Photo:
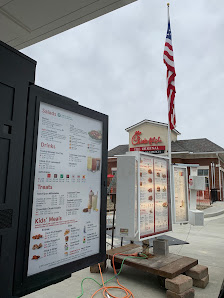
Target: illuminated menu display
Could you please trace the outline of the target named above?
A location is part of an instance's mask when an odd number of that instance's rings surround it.
[[[150,236],[154,234],[168,231],[169,227],[168,197],[168,164],[167,160],[159,158],[155,158],[147,155],[140,154],[140,238],[144,238]]]
[[[31,228],[29,252],[28,271],[28,276],[99,253],[100,235],[101,181],[102,147],[102,122],[91,118],[87,117],[50,105],[40,102],[36,159]]]
[[[174,165],[174,186],[175,206],[175,218],[177,223],[185,222],[188,221],[188,211],[187,186],[187,182],[186,177],[187,173],[187,169],[185,168],[175,167]]]

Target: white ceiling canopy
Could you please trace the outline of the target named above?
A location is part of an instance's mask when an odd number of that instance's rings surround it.
[[[98,17],[135,1],[137,0],[56,0],[0,0],[0,40],[17,49],[21,49],[31,45],[74,27]]]

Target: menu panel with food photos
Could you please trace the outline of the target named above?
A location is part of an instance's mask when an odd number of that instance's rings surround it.
[[[166,160],[154,158],[154,164],[155,186],[155,233],[156,233],[169,230],[168,229],[168,224],[169,226],[168,217],[168,180],[167,176],[168,168],[168,164]]]
[[[99,253],[100,247],[100,222],[101,188],[102,134],[102,122],[82,115],[78,114],[41,102],[39,112],[39,117],[35,173],[33,196],[32,216],[28,266],[28,276],[65,264]]]
[[[175,167],[175,165],[173,169],[174,177],[174,186],[175,206],[175,222],[179,223],[188,221],[188,204],[187,191],[188,193],[187,186],[187,169],[185,168]]]
[[[152,235],[156,233],[168,231],[169,222],[168,219],[168,178],[167,176],[168,164],[167,160],[159,158],[155,158],[151,156],[140,154],[140,238],[144,238],[148,236]]]

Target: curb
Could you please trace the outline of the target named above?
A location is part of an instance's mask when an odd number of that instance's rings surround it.
[[[220,210],[222,211],[218,211],[213,213],[208,214],[210,213],[207,214],[204,214],[204,218],[208,218],[218,216],[224,214],[224,210]]]

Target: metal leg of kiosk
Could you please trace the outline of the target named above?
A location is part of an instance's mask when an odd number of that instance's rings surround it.
[[[196,209],[197,191],[192,189],[190,191],[190,202],[189,219],[189,223],[195,226],[204,226],[204,213],[201,211]]]

